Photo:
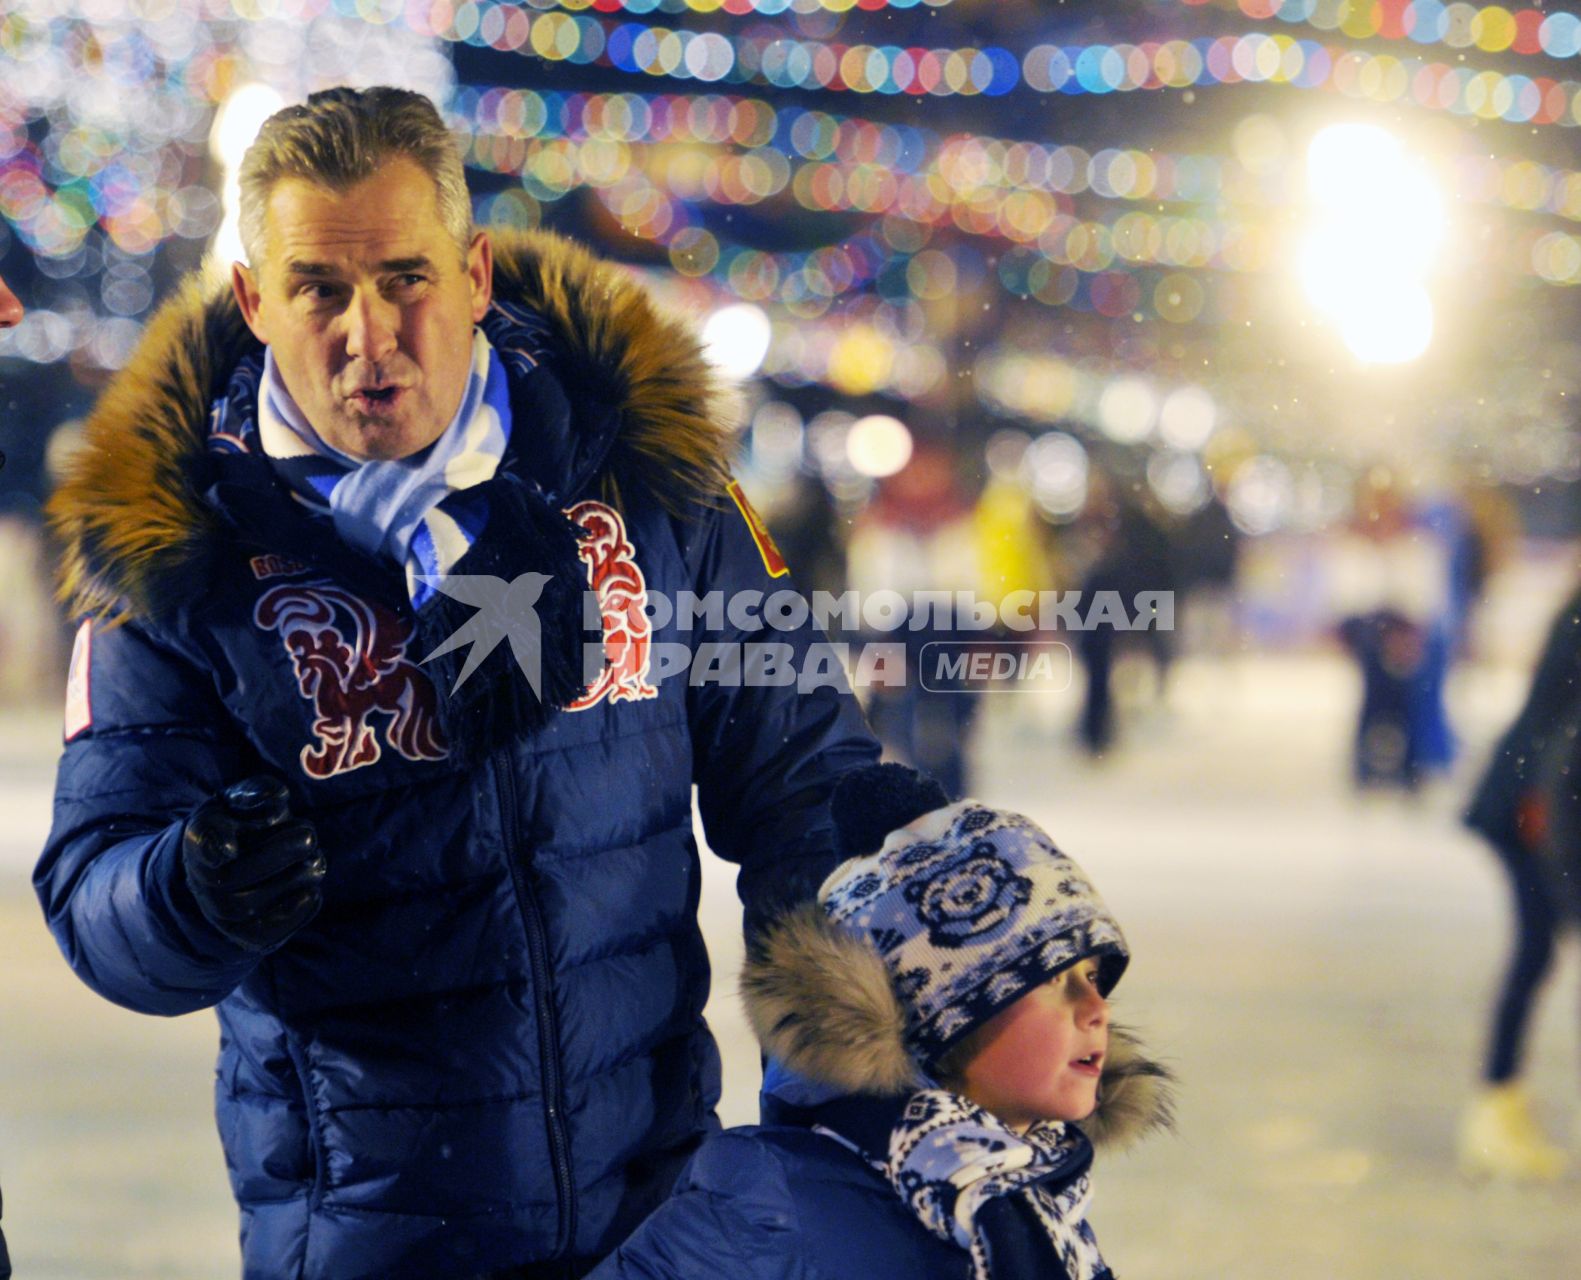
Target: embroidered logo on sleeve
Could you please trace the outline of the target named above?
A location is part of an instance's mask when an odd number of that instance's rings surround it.
[[[91,693],[91,655],[93,622],[90,617],[80,625],[75,637],[69,670],[64,718],[64,740],[69,742],[92,726]]]
[[[789,568],[763,521],[745,495],[738,481],[732,481],[727,487],[727,491],[739,510],[751,533],[768,574],[772,579],[787,575]]]

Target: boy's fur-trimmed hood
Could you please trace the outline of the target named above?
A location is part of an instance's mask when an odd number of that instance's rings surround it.
[[[741,974],[741,991],[750,1021],[765,1051],[797,1076],[853,1094],[890,1095],[926,1086],[926,1075],[907,1042],[908,1018],[881,957],[868,943],[831,923],[817,903],[806,903],[781,918],[756,941]],[[1173,1115],[1172,1074],[1147,1055],[1133,1032],[1111,1024],[1109,1048],[1103,1063],[1097,1111],[1079,1125],[1097,1147],[1128,1147],[1151,1129],[1170,1127]]]
[[[71,614],[143,614],[223,535],[224,523],[201,494],[200,467],[206,452],[210,408],[239,359],[258,348],[225,281],[212,265],[186,280],[152,319],[139,349],[106,390],[86,424],[84,443],[47,507],[52,528],[62,544],[59,595]],[[683,324],[659,314],[645,292],[627,273],[554,233],[493,230],[495,296],[531,307],[545,317],[552,334],[552,366],[571,402],[573,431],[591,432],[614,415],[613,437],[596,475],[612,501],[623,488],[642,485],[673,513],[695,500],[715,501],[727,482],[729,441],[722,392],[703,359],[699,342]]]

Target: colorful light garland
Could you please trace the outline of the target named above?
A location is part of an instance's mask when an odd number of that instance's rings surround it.
[[[1020,59],[1002,47],[932,49],[843,44],[754,35],[737,38],[555,13],[532,18],[506,0],[438,0],[426,14],[407,15],[422,34],[571,63],[608,65],[632,73],[694,80],[840,92],[944,96],[1003,95],[1023,85],[1039,93],[1102,94],[1249,82],[1334,90],[1347,97],[1383,103],[1407,102],[1426,109],[1510,123],[1581,125],[1581,82],[1515,75],[1324,45],[1279,34],[1260,33],[1136,45],[1036,46]]]
[[[1486,52],[1570,58],[1581,54],[1581,17],[1569,12],[1545,12],[1539,8],[1512,9],[1497,5],[1483,6],[1427,0],[1368,0],[1367,4],[1329,0],[1179,0],[1192,8],[1209,5],[1259,20],[1272,19],[1340,33],[1355,39],[1381,38]]]
[[[1142,214],[1088,222],[1076,220],[1070,196],[1086,192],[1105,200],[1210,202],[1286,208],[1297,200],[1291,172],[1252,173],[1234,161],[1114,149],[1091,154],[1080,148],[935,133],[726,96],[540,94],[530,90],[461,90],[456,100],[455,127],[470,134],[468,158],[487,170],[520,174],[534,199],[555,200],[577,185],[606,188],[639,171],[664,190],[624,196],[613,211],[631,233],[652,239],[689,223],[679,205],[702,202],[749,206],[788,193],[813,212],[862,212],[892,217],[925,228],[951,224],[972,235],[1038,247],[1054,265],[1106,271],[1105,257],[1183,269],[1263,270],[1273,254],[1269,233],[1243,220]],[[1465,154],[1447,170],[1460,198],[1581,220],[1581,174],[1516,160]],[[1508,266],[1556,284],[1563,276],[1525,251],[1509,259]],[[1044,299],[1057,298],[1065,285],[1047,281],[1008,289]],[[1166,295],[1193,298],[1202,291],[1173,281]],[[1193,311],[1189,303],[1157,309],[1171,321]],[[797,264],[780,263],[776,278],[795,276]]]
[[[804,319],[824,315],[838,299],[872,288],[887,297],[940,301],[959,291],[966,276],[993,280],[1007,293],[1055,307],[1068,306],[1109,316],[1150,313],[1176,325],[1201,319],[1210,291],[1187,272],[1211,267],[1240,272],[1266,270],[1274,257],[1274,239],[1266,228],[1242,223],[1212,225],[1203,220],[1130,212],[1110,223],[1082,220],[1064,213],[1019,229],[1016,246],[989,265],[978,256],[929,248],[932,225],[903,218],[884,218],[879,226],[837,244],[805,253],[775,253],[722,243],[688,207],[700,199],[730,204],[726,177],[704,192],[693,185],[701,174],[716,174],[757,157],[724,157],[721,164],[695,164],[696,153],[677,153],[678,168],[659,162],[640,168],[634,155],[640,145],[601,140],[579,143],[567,139],[522,141],[506,150],[474,137],[468,161],[493,172],[520,173],[530,197],[554,201],[580,186],[589,188],[628,234],[665,246],[674,269],[684,276],[711,276],[744,300],[781,305]],[[999,202],[977,222],[957,208],[951,221],[973,236],[1004,237],[1003,212],[1018,208],[1013,200]],[[535,221],[534,211],[512,206],[504,192],[506,220]],[[1173,268],[1160,276],[1142,268]]]
[[[659,12],[670,14],[696,13],[703,14],[721,13],[736,16],[776,16],[788,13],[807,14],[822,11],[837,13],[856,11],[875,12],[890,8],[905,10],[923,7],[936,9],[948,6],[954,0],[526,0],[531,7],[539,9],[561,8],[573,11],[592,10],[603,13],[624,12],[641,15]]]

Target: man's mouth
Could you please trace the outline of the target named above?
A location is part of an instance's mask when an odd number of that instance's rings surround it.
[[[359,388],[348,397],[352,404],[364,412],[380,410],[392,406],[404,390],[402,387],[391,385],[373,387]]]

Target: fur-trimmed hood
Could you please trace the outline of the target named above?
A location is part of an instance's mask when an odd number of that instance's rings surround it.
[[[885,1096],[927,1086],[927,1076],[908,1044],[908,1017],[882,958],[867,942],[831,923],[817,903],[807,903],[782,917],[756,941],[741,974],[741,991],[750,1022],[766,1052],[799,1077],[849,1093]],[[1103,1061],[1098,1110],[1080,1125],[1096,1146],[1116,1148],[1130,1145],[1151,1129],[1170,1127],[1173,1111],[1171,1072],[1147,1055],[1133,1031],[1111,1024],[1109,1049]]]
[[[62,547],[59,595],[71,614],[146,614],[226,532],[222,519],[203,496],[201,476],[211,407],[238,361],[258,348],[221,273],[213,263],[186,280],[155,315],[137,352],[109,386],[86,423],[84,448],[74,457],[47,510]],[[551,330],[552,365],[572,404],[572,429],[590,432],[613,419],[613,432],[596,474],[607,497],[618,503],[621,490],[641,484],[672,512],[695,500],[715,501],[727,482],[728,442],[725,402],[692,332],[658,313],[645,292],[627,273],[553,233],[493,230],[495,296],[526,305],[541,314]]]

